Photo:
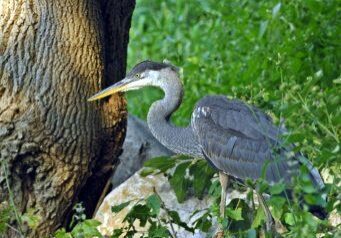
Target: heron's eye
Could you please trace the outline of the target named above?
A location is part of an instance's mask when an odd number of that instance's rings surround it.
[[[141,74],[136,74],[135,77],[139,79],[141,79],[141,77],[142,79]]]

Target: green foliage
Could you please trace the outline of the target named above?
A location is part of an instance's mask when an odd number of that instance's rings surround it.
[[[165,172],[169,169],[175,166],[176,161],[168,157],[157,157],[155,158],[154,158],[145,162],[144,165],[146,167],[152,168],[149,170],[146,171],[148,172],[143,172],[147,170],[144,170],[142,173],[142,175],[146,176],[154,172],[154,169],[157,169],[159,173],[161,173]]]
[[[101,224],[99,221],[91,219],[87,219],[77,224],[73,229],[71,233],[72,234],[74,238],[92,237],[96,236],[100,238],[102,236],[99,232],[96,227],[100,225]]]
[[[189,174],[193,176],[193,187],[195,196],[199,198],[202,198],[206,188],[211,186],[211,179],[213,176],[215,172],[212,167],[208,165],[206,161],[202,160],[199,160],[195,162],[197,163],[192,163],[192,166],[190,167]]]
[[[238,221],[243,220],[241,213],[242,215],[242,209],[240,208],[235,209],[227,208],[226,211],[226,215],[232,219]]]
[[[193,227],[188,229],[199,229],[205,232],[209,232],[212,225],[212,218],[216,217],[220,223],[230,235],[253,237],[258,234],[265,224],[265,219],[264,211],[259,207],[256,209],[247,205],[253,203],[254,196],[253,190],[249,190],[246,200],[238,199],[232,200],[225,209],[226,218],[220,218],[218,203],[221,189],[218,179],[214,178],[214,172],[204,160],[199,160],[193,159],[183,156],[175,156],[170,158],[158,158],[154,159],[157,163],[153,164],[152,161],[145,164],[151,173],[160,173],[161,171],[169,177],[169,181],[177,196],[179,202],[183,202],[188,196],[195,196],[200,198],[207,193],[216,201],[207,211],[196,211],[192,215],[198,214],[200,212],[203,214],[194,222]],[[280,183],[269,185],[265,180],[261,178],[255,181],[247,180],[246,183],[237,189],[245,191],[245,186],[256,190],[261,193],[265,192],[271,195],[267,202],[275,221],[285,225],[288,231],[285,235],[289,237],[298,237],[296,236],[308,237],[324,230],[331,232],[335,232],[334,228],[330,227],[327,223],[318,219],[308,212],[308,205],[317,205],[323,207],[328,207],[328,204],[333,208],[338,202],[334,199],[329,199],[328,203],[323,199],[321,194],[312,183],[307,168],[302,165],[301,172],[295,181],[295,185],[291,194],[292,198],[288,200],[288,189],[284,183]],[[155,210],[158,211],[162,201],[153,196],[146,200],[147,205],[151,201],[158,201]],[[148,217],[144,216],[143,225],[147,222],[149,216],[155,217],[156,213],[149,213]],[[149,209],[146,209],[139,213],[148,214]],[[176,220],[170,211],[169,215],[174,218],[167,221]],[[308,232],[313,230],[313,234]],[[132,212],[136,213],[133,208]]]
[[[257,211],[251,226],[252,228],[256,228],[260,227],[264,223],[266,219],[264,211],[261,207],[258,207]]]
[[[36,229],[39,224],[41,220],[41,216],[38,215],[34,209],[28,209],[26,213],[19,215],[18,216],[20,220],[21,223],[20,229],[16,229],[13,225],[12,223],[17,219],[15,213],[15,208],[14,208],[5,201],[1,203],[0,204],[0,235],[5,234],[8,229],[11,229],[16,233],[21,236],[23,236],[21,231],[22,227],[21,226],[25,225],[31,229]]]
[[[150,238],[173,237],[174,233],[172,236],[173,231],[169,229],[170,228],[165,225],[170,224],[175,224],[189,231],[193,232],[192,228],[188,227],[186,223],[182,222],[177,212],[172,210],[168,209],[161,199],[157,193],[151,195],[147,198],[142,200],[128,202],[114,206],[112,208],[113,213],[118,213],[125,207],[131,204],[133,204],[130,210],[125,217],[124,220],[126,223],[124,227],[113,231],[112,238],[120,237],[124,234],[124,237],[131,237],[135,234],[141,234],[140,237],[143,238],[152,237]],[[147,232],[137,230],[135,226],[135,221],[138,221],[140,227],[147,227]],[[160,211],[163,210],[165,215],[160,218]]]
[[[37,215],[35,209],[31,208],[32,209],[28,209],[28,211],[24,214],[21,217],[21,222],[22,220],[23,224],[27,224],[31,229],[36,229],[39,224],[39,223],[41,220],[41,216]]]
[[[4,233],[8,229],[7,224],[9,224],[12,213],[11,209],[7,203],[5,202],[1,203],[0,204],[0,235]]]
[[[161,199],[155,194],[150,196],[146,199],[146,202],[147,206],[151,208],[151,214],[156,216],[157,215],[159,214],[161,206]]]
[[[186,163],[182,163],[177,166],[176,167],[175,171],[169,181],[171,185],[174,190],[176,195],[179,202],[183,202],[185,200],[189,185],[189,183],[190,183],[188,178],[186,178],[186,171],[188,167],[190,164],[190,162],[184,162]]]
[[[277,183],[279,184],[275,184],[269,188],[269,191],[271,195],[275,195],[280,194],[284,191],[285,187],[285,184],[283,183]]]
[[[253,212],[245,201],[241,199],[233,199],[228,205],[225,210],[228,219],[226,223],[226,230],[230,233],[244,233],[248,231],[251,228],[252,220],[250,216]]]
[[[111,211],[114,213],[118,213],[119,212],[129,205],[130,203],[130,201],[114,206],[111,207]]]
[[[97,228],[100,224],[100,222],[96,220],[91,219],[87,219],[80,222],[73,228],[71,232],[65,232],[67,231],[63,228],[62,228],[56,231],[54,235],[55,238],[91,238],[96,237],[101,238],[103,237],[99,232]]]
[[[66,231],[65,228],[61,228],[56,231],[53,236],[56,238],[91,238],[96,237],[101,238],[103,237],[100,233],[97,228],[101,223],[99,221],[92,219],[86,219],[85,210],[85,209],[82,204],[83,203],[76,203],[73,208],[73,212],[74,212],[70,223],[70,227],[73,229],[69,232]],[[124,204],[121,204],[120,207],[124,206]]]
[[[73,238],[71,234],[71,233],[66,232],[65,228],[60,228],[62,229],[57,230],[54,235],[55,238]]]
[[[205,212],[204,214],[197,219],[194,223],[194,228],[197,229],[198,229],[204,232],[208,232],[212,225],[212,219],[211,221],[212,216],[210,212]],[[195,211],[194,214],[198,212],[199,211]]]
[[[204,160],[194,160],[191,158],[184,156],[175,156],[173,157],[159,157],[149,160],[144,163],[145,168],[142,170],[141,174],[144,176],[154,173],[166,173],[169,178],[170,185],[174,190],[178,200],[181,203],[190,195],[194,192],[195,196],[201,199],[206,189],[210,187],[211,183],[211,179],[215,172]],[[175,170],[168,170],[175,167]]]

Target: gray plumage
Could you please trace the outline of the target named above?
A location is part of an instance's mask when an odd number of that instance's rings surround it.
[[[282,137],[285,129],[275,126],[270,117],[262,112],[257,108],[238,100],[230,100],[223,96],[207,96],[198,102],[192,115],[191,125],[201,147],[206,159],[217,169],[237,178],[243,179],[247,178],[256,179],[262,176],[262,171],[267,181],[272,182],[276,182],[283,181],[290,184],[293,175],[298,175],[300,164],[311,165],[302,155],[292,153],[292,145],[285,145]],[[322,180],[316,169],[311,166],[308,166],[311,172],[311,178],[314,183],[319,186],[323,186]]]

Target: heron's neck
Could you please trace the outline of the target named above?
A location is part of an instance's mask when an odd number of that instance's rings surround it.
[[[180,105],[182,100],[183,90],[182,85],[179,79],[175,76],[167,81],[167,85],[160,86],[165,94],[164,98],[160,100],[153,103],[148,113],[147,122],[150,129],[155,138],[160,141],[163,145],[176,153],[180,154],[184,154],[197,157],[201,157],[201,151],[198,143],[193,134],[192,130],[190,126],[184,128],[175,126],[170,122],[170,118],[172,114]]]

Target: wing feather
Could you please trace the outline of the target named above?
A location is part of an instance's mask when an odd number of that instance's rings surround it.
[[[285,157],[283,148],[277,148],[281,143],[280,135],[284,130],[275,126],[272,122],[271,118],[256,108],[237,100],[230,100],[223,96],[208,96],[199,101],[192,115],[192,128],[196,136],[205,155],[216,168],[240,179],[251,178],[255,179],[261,177],[263,167],[266,166],[265,178],[271,182],[276,182],[282,179],[288,182],[291,179],[293,168],[289,166],[288,161]],[[280,153],[274,157],[273,152],[276,149]]]

